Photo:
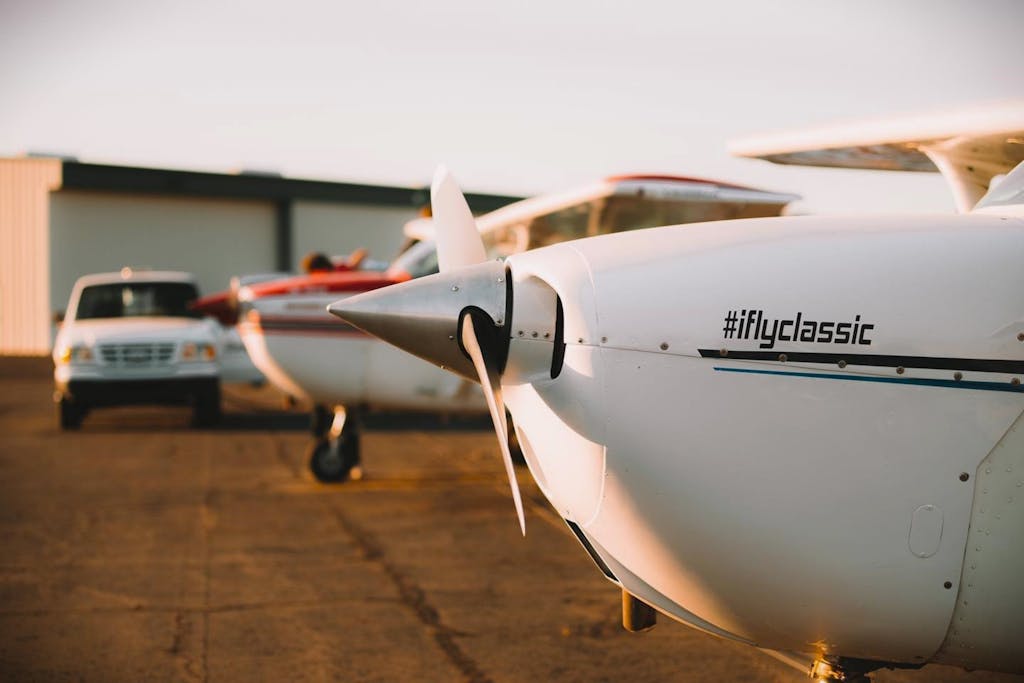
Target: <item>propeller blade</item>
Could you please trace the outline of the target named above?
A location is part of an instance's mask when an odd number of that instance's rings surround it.
[[[495,363],[487,359],[477,337],[471,312],[467,312],[463,315],[461,340],[464,348],[469,355],[478,374],[497,435],[522,533],[525,537],[525,519],[522,501],[508,443],[508,429],[500,382],[500,376]]]
[[[439,166],[435,173],[431,189],[431,204],[437,244],[439,271],[446,272],[457,267],[475,264],[486,260],[486,252],[474,218],[458,185],[451,173],[443,166]]]

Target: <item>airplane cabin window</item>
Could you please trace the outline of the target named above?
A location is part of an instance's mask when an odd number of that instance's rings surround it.
[[[777,204],[764,204],[751,203],[751,204],[739,205],[735,205],[736,215],[731,218],[750,218],[779,216],[784,206]]]
[[[528,247],[532,249],[545,246],[559,242],[576,239],[588,236],[588,228],[591,211],[593,204],[588,203],[571,207],[535,218],[529,225],[530,242]]]
[[[603,214],[599,230],[600,234],[668,225],[675,225],[707,221],[774,216],[779,214],[780,206],[776,204],[743,204],[736,202],[705,201],[660,199],[634,195],[618,195],[610,198]]]
[[[495,228],[482,235],[487,253],[490,258],[504,258],[512,254],[524,251],[527,247],[528,226],[524,223],[516,223]]]

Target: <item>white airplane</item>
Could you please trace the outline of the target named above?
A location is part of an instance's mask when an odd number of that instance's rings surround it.
[[[782,217],[654,229],[576,240],[488,262],[470,214],[452,177],[440,172],[432,189],[441,273],[332,303],[331,313],[414,354],[483,384],[522,528],[523,510],[505,436],[509,409],[530,473],[606,577],[623,589],[623,624],[632,631],[652,626],[658,612],[712,634],[758,647],[821,680],[864,680],[876,668],[918,668],[931,662],[1024,674],[1024,232],[1024,165],[1019,165],[968,215],[860,217]],[[985,131],[1006,139],[996,155],[965,145],[1003,172],[1024,159],[1023,107],[1010,128]]]
[[[341,481],[360,473],[359,414],[367,408],[457,413],[487,413],[486,403],[475,383],[460,379],[338,321],[326,313],[326,306],[342,295],[366,291],[437,272],[437,257],[429,221],[417,220],[406,227],[406,235],[419,242],[408,249],[383,273],[347,268],[342,272],[324,272],[242,286],[237,293],[241,315],[238,327],[251,359],[273,384],[289,394],[315,403],[309,462],[313,473],[320,481]],[[619,176],[568,192],[526,199],[480,217],[479,228],[492,256],[506,256],[529,248],[580,237],[667,223],[688,223],[729,218],[779,215],[796,196],[700,179],[659,176]]]

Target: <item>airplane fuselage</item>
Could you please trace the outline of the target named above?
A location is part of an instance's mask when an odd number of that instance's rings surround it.
[[[242,339],[254,363],[274,384],[292,395],[323,405],[364,406],[383,409],[464,412],[481,412],[486,409],[478,387],[343,323],[326,312],[327,305],[343,296],[336,292],[282,292],[246,298],[247,311],[238,325]]]

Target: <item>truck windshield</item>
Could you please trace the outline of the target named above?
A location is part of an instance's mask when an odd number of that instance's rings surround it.
[[[142,282],[138,283],[119,283],[88,286],[82,290],[75,317],[80,320],[86,319],[157,316],[186,317],[198,317],[198,314],[190,310],[189,304],[197,298],[198,294],[195,286],[191,283],[173,282]]]

